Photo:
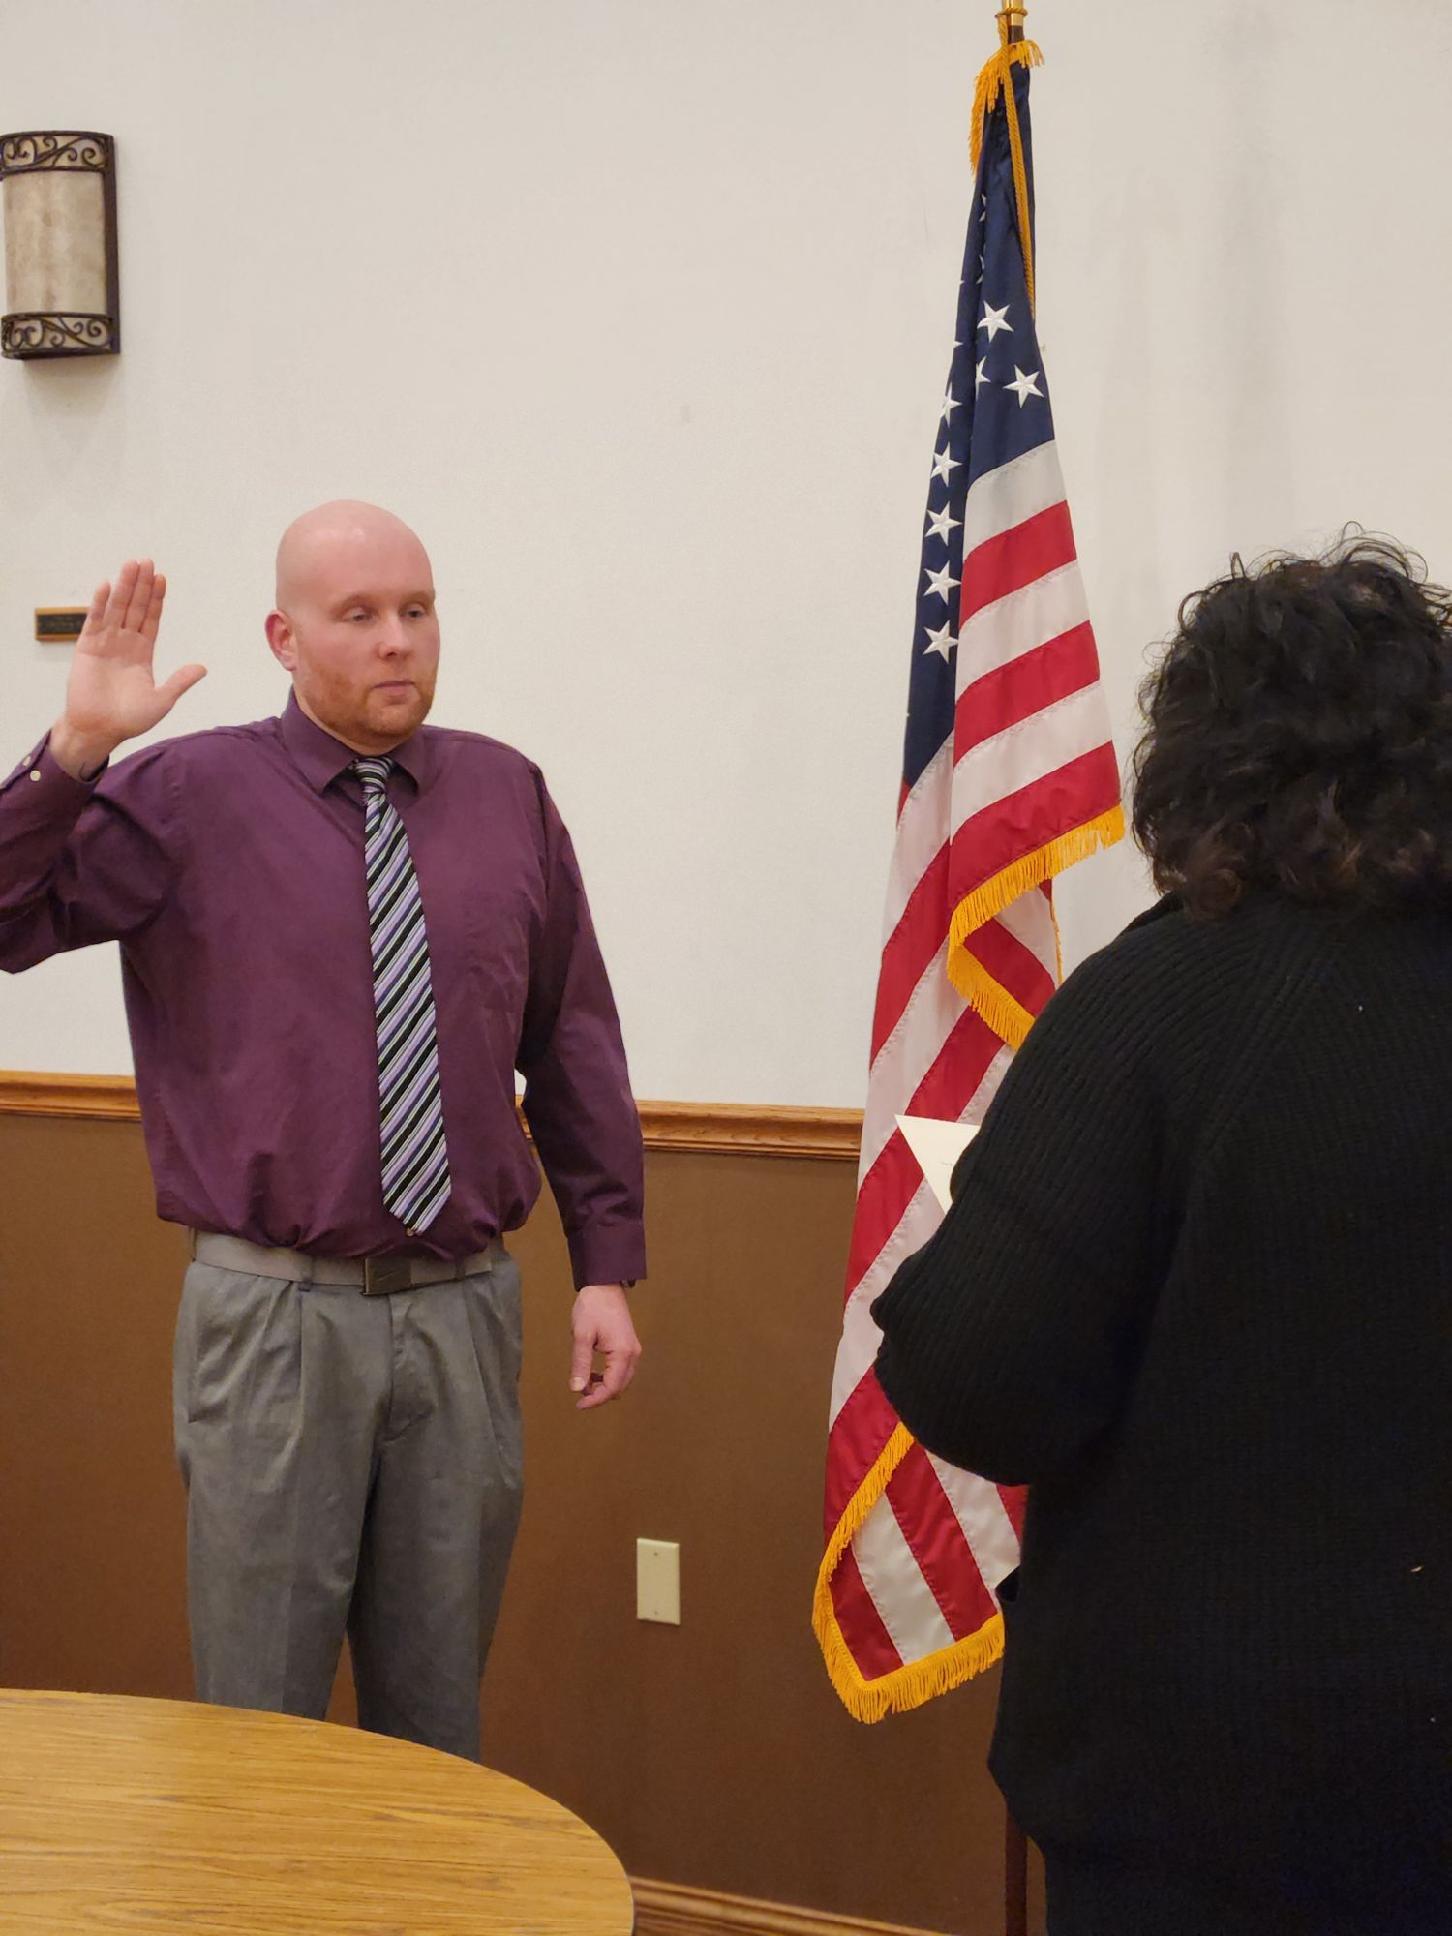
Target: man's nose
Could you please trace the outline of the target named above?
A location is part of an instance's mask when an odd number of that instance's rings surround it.
[[[378,640],[378,649],[387,656],[396,656],[407,649],[409,643],[406,627],[399,617],[384,619]]]

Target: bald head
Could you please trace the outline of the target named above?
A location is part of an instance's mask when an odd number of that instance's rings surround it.
[[[439,639],[432,571],[428,555],[415,533],[394,514],[368,503],[344,500],[321,505],[297,518],[281,538],[276,563],[276,607],[265,624],[270,646],[290,674],[300,708],[341,742],[362,753],[382,753],[403,742],[428,715],[436,682]]]
[[[345,575],[371,566],[381,555],[412,565],[418,584],[432,586],[432,572],[427,553],[413,530],[390,511],[362,501],[336,500],[306,511],[286,529],[278,546],[276,566],[276,602],[284,610],[311,597],[319,578],[330,579],[340,569]]]

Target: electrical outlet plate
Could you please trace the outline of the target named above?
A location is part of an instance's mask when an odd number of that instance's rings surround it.
[[[637,1615],[640,1620],[675,1625],[681,1625],[679,1557],[679,1543],[637,1539]]]

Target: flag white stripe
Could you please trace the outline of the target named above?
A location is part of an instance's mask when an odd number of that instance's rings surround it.
[[[1035,890],[1020,896],[1012,902],[996,917],[1020,945],[1033,954],[1052,979],[1057,983],[1059,968],[1059,950],[1052,905],[1044,893]]]
[[[969,819],[986,808],[1039,781],[1110,741],[1110,731],[1103,691],[1097,683],[1027,717],[965,754],[956,767],[953,806],[953,834]]]
[[[938,1058],[945,1042],[969,1005],[944,975],[941,949],[929,961],[900,1020],[881,1047],[872,1067],[864,1118],[859,1175],[865,1177],[893,1132],[897,1114],[905,1112],[920,1084]]]
[[[1078,562],[1072,560],[976,612],[963,629],[958,648],[957,672],[959,701],[981,679],[1089,620],[1088,607]]]
[[[926,1182],[913,1197],[895,1229],[855,1287],[844,1305],[843,1331],[837,1352],[831,1413],[833,1419],[875,1359],[880,1332],[868,1313],[871,1303],[886,1286],[900,1263],[930,1240],[943,1214]],[[980,1123],[994,1099],[1013,1058],[1013,1050],[1005,1044],[995,1057],[959,1120]]]
[[[881,1619],[901,1658],[907,1663],[954,1645],[954,1637],[884,1494],[854,1539],[853,1549],[863,1581]]]
[[[925,769],[903,805],[899,816],[888,885],[884,925],[884,948],[893,935],[921,878],[942,847],[949,814],[952,779],[952,742],[947,740]]]
[[[966,561],[978,546],[1066,499],[1055,439],[1051,439],[1013,460],[982,475],[969,491],[964,512],[963,555]]]
[[[950,1033],[969,1006],[943,973],[941,955],[933,956],[899,1024],[883,1044],[873,1068],[864,1115],[858,1183],[867,1175],[895,1131],[897,1115],[908,1112],[918,1088],[937,1060]],[[1042,916],[1015,903],[996,918],[1012,933],[1017,925],[1024,930],[1018,937],[1057,981],[1057,949],[1050,910],[1040,893],[1032,896],[1043,904]],[[962,1120],[979,1122],[1003,1075],[999,1066],[1013,1051],[1001,1049],[971,1099]]]
[[[881,1333],[869,1314],[872,1301],[884,1289],[901,1262],[927,1242],[941,1221],[942,1213],[927,1183],[921,1183],[895,1228],[857,1284],[844,1309],[843,1329],[835,1361],[830,1417],[833,1422],[874,1361]]]
[[[994,1592],[1019,1563],[1018,1538],[996,1488],[992,1483],[929,1455],[930,1461],[948,1499],[985,1584]]]
[[[961,665],[976,653],[970,683],[1086,621],[1089,616],[1078,564],[1070,564],[997,602],[971,620],[959,648]],[[946,742],[923,772],[903,804],[899,818],[888,883],[883,928],[884,948],[895,932],[920,881],[940,851],[949,815],[945,796],[953,786],[952,747]],[[1108,738],[1107,714],[1103,737]]]

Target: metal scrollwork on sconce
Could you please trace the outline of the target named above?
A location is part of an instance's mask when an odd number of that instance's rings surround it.
[[[0,135],[0,191],[4,202],[7,312],[0,320],[0,355],[17,360],[113,354],[120,349],[120,328],[114,143],[108,135],[80,132],[26,132]]]
[[[81,353],[104,353],[115,348],[109,318],[92,315],[37,315],[15,314],[0,318],[0,354],[14,358]]]

